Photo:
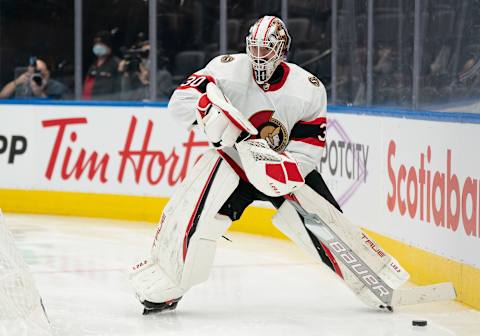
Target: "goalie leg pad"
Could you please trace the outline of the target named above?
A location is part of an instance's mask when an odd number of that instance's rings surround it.
[[[151,257],[135,267],[130,277],[140,301],[161,302],[176,299],[184,294],[190,287],[207,279],[214,257],[216,246],[216,242],[228,228],[231,223],[230,218],[218,214],[219,209],[237,186],[239,179],[233,170],[224,162],[220,158],[214,150],[209,150],[199,161],[186,177],[164,209],[155,237],[151,253]]]
[[[314,257],[318,257],[317,251],[310,238],[307,231],[304,226],[302,220],[300,216],[296,211],[294,207],[288,202],[284,202],[280,207],[272,218],[273,224],[283,233],[294,242],[305,250]]]
[[[315,192],[310,186],[307,185],[294,193],[298,202],[308,213],[316,215],[321,218],[338,237],[347,244],[349,249],[353,251],[375,270],[376,268],[384,274],[385,280],[391,288],[397,288],[408,280],[409,275],[392,256],[385,251],[371,238],[358,227],[353,224],[339,211],[326,200]],[[319,229],[316,226],[315,230]]]
[[[295,243],[305,250],[305,251],[316,259],[320,258],[322,262],[341,277],[343,278],[343,275],[336,261],[329,250],[323,245],[320,242],[304,225],[301,217],[292,205],[288,202],[284,202],[272,218],[273,224],[283,233]]]

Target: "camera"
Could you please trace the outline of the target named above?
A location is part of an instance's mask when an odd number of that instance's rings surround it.
[[[141,51],[137,49],[129,49],[124,52],[124,56],[123,58],[125,61],[125,71],[128,72],[132,73],[140,71],[140,65],[142,62],[142,58]]]
[[[149,56],[148,40],[145,39],[145,36],[141,31],[137,36],[135,43],[128,49],[123,48],[123,58],[126,64],[125,67],[125,71],[132,73],[140,71],[140,65],[145,58],[146,60]]]
[[[29,66],[33,67],[34,71],[34,72],[31,78],[36,84],[36,85],[41,86],[43,85],[43,78],[41,73],[40,70],[37,69],[37,57],[35,56],[31,56],[29,59]]]

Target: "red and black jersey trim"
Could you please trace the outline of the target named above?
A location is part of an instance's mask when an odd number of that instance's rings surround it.
[[[206,88],[208,83],[212,83],[216,84],[215,80],[212,76],[199,74],[193,74],[189,76],[177,87],[177,90],[183,90],[187,89],[192,88],[196,90],[201,93],[201,94],[206,93]]]
[[[222,159],[218,158],[216,163],[208,178],[195,207],[194,211],[191,215],[189,223],[184,237],[183,252],[183,260],[185,260],[189,243],[191,238],[195,232],[201,215],[205,205],[206,200],[208,196],[216,174],[220,166]]]
[[[290,140],[303,142],[308,143],[312,145],[323,147],[325,146],[326,132],[327,120],[325,117],[321,117],[315,119],[311,121],[300,121],[295,124],[290,133]]]

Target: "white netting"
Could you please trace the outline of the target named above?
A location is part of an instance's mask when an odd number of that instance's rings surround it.
[[[48,321],[46,317],[41,303],[41,299],[34,282],[34,280],[20,252],[15,245],[13,236],[4,223],[2,214],[0,209],[0,335],[13,335],[12,332],[16,335],[49,335],[49,330]]]
[[[242,143],[248,150],[255,161],[281,162],[282,161],[278,154],[272,150],[270,148],[265,140],[253,140],[251,141],[246,141]]]
[[[282,160],[276,156],[267,153],[259,152],[252,152],[252,155],[256,162],[257,161],[278,162],[281,162]]]

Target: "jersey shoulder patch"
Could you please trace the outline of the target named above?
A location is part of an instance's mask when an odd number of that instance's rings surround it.
[[[235,58],[231,55],[228,54],[226,55],[221,56],[220,61],[222,63],[228,63],[234,60]]]
[[[247,59],[248,61],[248,56],[245,54],[238,53],[240,54],[226,54],[217,56],[210,61],[208,66],[218,66],[225,65],[225,64],[229,66],[231,65],[235,65],[238,63],[244,63]]]
[[[250,65],[249,57],[245,54],[229,54],[225,55],[220,55],[211,60],[205,69],[210,74],[217,80],[220,87],[222,87],[222,82],[226,81],[231,82],[242,82],[246,81],[249,77],[248,77]]]
[[[308,77],[308,81],[314,86],[316,87],[320,87],[320,81],[316,76],[312,75]]]

